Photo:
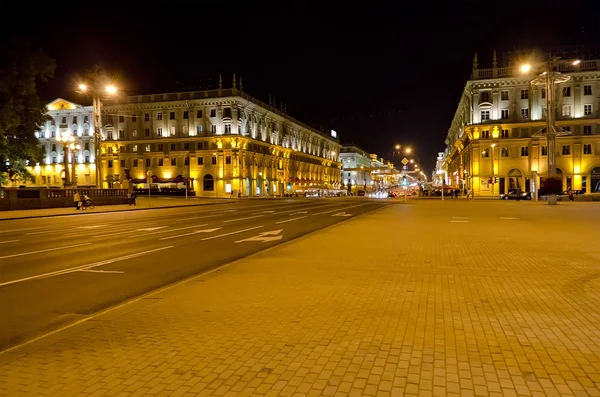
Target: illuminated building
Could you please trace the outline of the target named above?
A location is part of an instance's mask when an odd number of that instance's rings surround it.
[[[547,175],[548,161],[545,114],[546,110],[545,88],[531,84],[531,78],[521,74],[518,61],[511,62],[505,67],[499,67],[494,51],[492,68],[480,69],[476,54],[474,59],[471,79],[466,83],[445,142],[447,147],[443,155],[443,165],[438,167],[439,174],[444,176],[449,185],[461,188],[464,180],[466,189],[474,189],[476,195],[495,196],[514,188],[535,192],[540,187],[540,179]],[[583,60],[578,63],[556,61],[556,71],[571,77],[568,81],[556,87],[556,126],[559,133],[556,146],[557,175],[563,179],[563,189],[583,190],[588,193],[600,191],[600,60]],[[489,180],[497,177],[498,184],[490,184]]]
[[[354,191],[358,189],[367,190],[373,189],[373,180],[371,177],[371,161],[370,154],[356,145],[343,145],[341,148],[339,158],[342,165],[341,174],[341,180],[344,186],[350,191]]]
[[[102,114],[102,170],[104,187],[118,186],[129,171],[134,185],[146,187],[149,174],[154,187],[182,187],[187,179],[189,188],[198,196],[219,197],[239,194],[243,196],[278,196],[297,191],[339,188],[340,164],[338,160],[340,145],[336,137],[323,133],[296,120],[284,112],[245,94],[234,79],[233,87],[202,91],[130,96],[118,103],[106,102]]]

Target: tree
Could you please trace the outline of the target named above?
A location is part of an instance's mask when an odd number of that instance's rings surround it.
[[[15,39],[8,42],[0,48],[1,53],[6,55],[7,63],[0,66],[0,185],[11,181],[32,179],[33,177],[26,167],[30,164],[34,165],[42,160],[42,152],[35,134],[48,117],[46,107],[41,103],[37,91],[37,84],[53,77],[55,66],[55,61],[39,51],[31,51],[29,43],[20,39]]]

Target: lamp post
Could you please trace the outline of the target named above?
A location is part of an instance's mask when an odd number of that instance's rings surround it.
[[[72,142],[69,144],[69,148],[71,152],[72,156],[72,163],[71,161],[72,169],[71,175],[72,179],[72,185],[77,186],[76,167],[76,156],[75,158],[76,153],[80,151],[81,147],[79,144],[74,144],[76,143]]]
[[[95,67],[89,74],[90,84],[80,83],[78,87],[80,89],[76,92],[83,93],[88,93],[92,94],[93,104],[94,132],[94,153],[96,188],[103,188],[101,180],[102,176],[101,167],[101,144],[103,139],[101,131],[101,119],[102,103],[100,97],[101,94],[116,95],[117,91],[116,87],[111,84],[102,84],[102,80],[106,80],[101,73],[99,68]]]
[[[493,143],[491,145],[491,163],[492,183],[492,189],[491,193],[492,199],[494,196],[494,191],[495,179],[494,160],[494,155],[495,151],[494,149],[496,145],[497,144]]]
[[[64,188],[71,186],[70,174],[69,165],[69,153],[72,144],[73,146],[74,139],[69,130],[65,130],[60,133],[57,137],[57,141],[63,142],[63,163],[65,174]]]
[[[564,131],[556,131],[555,120],[555,111],[554,106],[556,85],[564,83],[570,80],[570,76],[561,73],[554,70],[554,64],[560,59],[557,57],[550,57],[547,61],[537,65],[536,66],[538,77],[532,80],[531,84],[545,87],[546,97],[546,132],[548,156],[548,169],[547,174],[550,178],[556,176],[556,136],[569,135],[569,133]],[[557,197],[555,193],[548,196],[548,204],[553,205],[557,204]],[[521,65],[521,72],[527,74],[532,70],[532,66],[528,64]],[[581,60],[574,60],[569,63],[574,66],[579,64]],[[538,133],[533,135],[539,137],[543,135]]]

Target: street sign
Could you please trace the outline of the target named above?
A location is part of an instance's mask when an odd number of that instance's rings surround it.
[[[406,166],[407,163],[408,165],[409,161],[407,158],[403,158],[401,162]]]

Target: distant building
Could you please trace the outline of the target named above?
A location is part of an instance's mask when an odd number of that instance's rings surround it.
[[[365,190],[372,190],[374,182],[371,176],[371,158],[369,153],[356,145],[352,144],[348,144],[341,147],[339,158],[342,165],[341,172],[341,181],[348,191]]]
[[[519,188],[525,191],[533,191],[539,188],[541,178],[547,175],[547,142],[545,134],[545,88],[531,84],[531,78],[520,73],[520,65],[512,63],[505,67],[498,67],[494,53],[492,68],[480,69],[476,54],[473,64],[472,76],[465,86],[445,142],[447,147],[443,155],[443,165],[439,171],[449,185],[459,187],[474,189],[476,195],[490,196],[505,193],[510,189]],[[558,62],[556,70],[572,78],[565,83],[557,86],[555,112],[557,129],[571,134],[557,137],[557,173],[563,180],[563,189],[581,189],[587,192],[600,192],[600,60],[582,60],[577,66],[567,62]],[[488,184],[489,178],[498,177],[498,184]]]

